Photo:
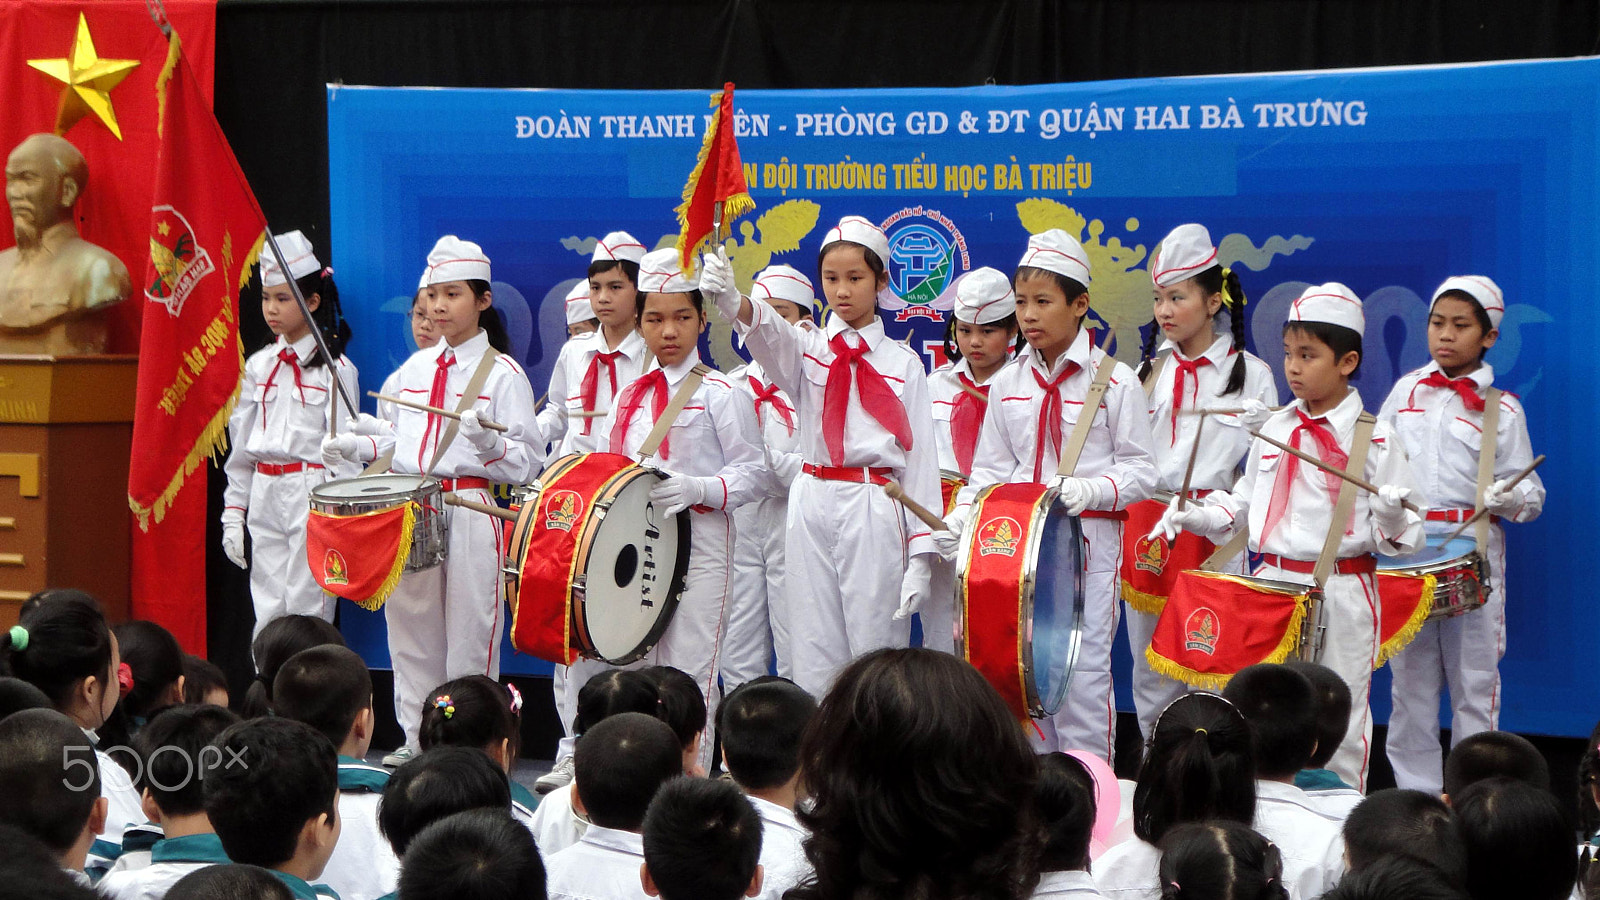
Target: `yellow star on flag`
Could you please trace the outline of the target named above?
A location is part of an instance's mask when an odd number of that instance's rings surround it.
[[[105,59],[98,56],[85,16],[80,12],[76,36],[68,58],[27,60],[27,64],[64,85],[56,128],[57,134],[63,134],[92,111],[120,141],[122,136],[109,94],[141,62],[133,59]]]

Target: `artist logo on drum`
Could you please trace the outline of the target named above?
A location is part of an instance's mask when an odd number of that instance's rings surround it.
[[[559,491],[547,497],[544,524],[546,528],[570,532],[581,516],[584,508],[584,502],[580,494],[572,491]]]
[[[324,561],[323,586],[348,585],[348,566],[343,556],[336,550],[331,548],[326,551]]]
[[[1185,650],[1204,653],[1209,656],[1214,655],[1217,643],[1220,637],[1218,619],[1215,613],[1207,607],[1201,607],[1190,614],[1185,623]]]
[[[1001,517],[985,522],[980,529],[978,537],[979,556],[987,556],[997,554],[1013,556],[1018,548],[1022,532],[1017,520],[1007,517]]]
[[[1170,552],[1170,546],[1164,536],[1151,537],[1147,536],[1136,541],[1134,562],[1135,568],[1157,575],[1162,575],[1167,564]]]

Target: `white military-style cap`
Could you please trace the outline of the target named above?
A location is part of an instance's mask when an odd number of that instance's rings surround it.
[[[881,228],[863,217],[851,215],[843,218],[825,234],[822,243],[822,251],[835,242],[846,241],[861,245],[872,251],[886,268],[889,264],[889,245],[887,237]]]
[[[566,323],[570,325],[585,322],[596,318],[590,301],[589,284],[587,279],[582,279],[569,291],[565,299],[565,311]]]
[[[986,325],[999,321],[1016,313],[1016,300],[1010,281],[1002,272],[990,267],[981,267],[967,273],[959,278],[955,286],[954,316],[959,321],[977,325]]]
[[[685,293],[697,289],[697,282],[689,277],[682,271],[678,251],[673,246],[646,253],[639,262],[640,270],[637,289],[642,293]]]
[[[1457,291],[1465,293],[1476,301],[1484,310],[1490,321],[1492,329],[1498,330],[1505,313],[1505,304],[1502,291],[1494,281],[1486,276],[1466,275],[1447,278],[1434,292],[1430,307],[1446,292]]]
[[[1051,229],[1030,236],[1027,247],[1018,265],[1042,269],[1070,278],[1087,287],[1090,282],[1090,269],[1087,255],[1078,240],[1061,229]]]
[[[764,300],[775,299],[794,303],[804,311],[813,315],[818,306],[814,285],[804,274],[790,266],[780,264],[767,267],[757,274],[749,295],[752,300]]]
[[[300,230],[294,230],[274,237],[293,280],[297,280],[320,270],[322,266],[315,255],[311,243]],[[281,285],[289,283],[270,248],[265,246],[260,256],[261,279],[263,286]]]
[[[463,240],[454,235],[447,235],[438,239],[428,256],[428,270],[425,283],[432,285],[450,282],[475,280],[490,281],[490,261],[478,244]]]
[[[1217,251],[1206,228],[1198,224],[1185,224],[1177,227],[1165,237],[1151,257],[1148,269],[1154,284],[1159,287],[1170,287],[1217,265]]]
[[[1307,287],[1291,305],[1288,317],[1288,322],[1318,322],[1346,327],[1360,335],[1364,333],[1364,308],[1361,300],[1345,285],[1335,282]]]
[[[618,231],[607,234],[597,241],[591,261],[596,262],[619,260],[640,264],[642,259],[646,254],[646,247],[628,232]]]

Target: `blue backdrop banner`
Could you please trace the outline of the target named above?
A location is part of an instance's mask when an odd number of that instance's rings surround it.
[[[1509,603],[1503,728],[1586,736],[1600,711],[1600,686],[1589,670],[1598,616],[1582,582],[1596,494],[1587,460],[1599,437],[1592,400],[1562,401],[1559,390],[1591,381],[1597,355],[1570,320],[1600,269],[1597,185],[1600,60],[1125,81],[1009,88],[738,92],[736,128],[756,211],[733,224],[726,247],[744,288],[762,267],[779,261],[813,273],[820,235],[843,214],[880,221],[889,236],[891,297],[882,304],[887,329],[939,363],[954,278],[983,264],[1011,272],[1030,233],[1058,227],[1080,237],[1092,261],[1092,323],[1118,358],[1136,363],[1150,312],[1149,251],[1174,225],[1206,224],[1249,295],[1251,347],[1281,371],[1280,329],[1288,304],[1306,284],[1343,281],[1367,301],[1366,357],[1356,384],[1374,412],[1399,374],[1426,363],[1426,298],[1447,274],[1486,273],[1500,283],[1509,302],[1499,341],[1489,354],[1499,386],[1522,396],[1551,496],[1543,519],[1509,529]],[[495,301],[539,395],[566,334],[561,300],[584,271],[597,237],[621,228],[655,248],[675,240],[674,212],[710,115],[709,92],[400,89],[330,86],[327,93],[334,258],[344,304],[357,336],[350,352],[371,388],[412,352],[406,314],[427,250],[445,232],[479,242],[493,260]],[[345,605],[346,631],[371,663],[386,666],[381,617]],[[705,340],[708,357],[724,369],[740,363],[726,323],[714,320]],[[507,671],[543,672],[548,666],[507,651]],[[1373,701],[1381,718],[1388,708],[1387,679],[1377,681]],[[1124,709],[1128,658],[1117,663]]]

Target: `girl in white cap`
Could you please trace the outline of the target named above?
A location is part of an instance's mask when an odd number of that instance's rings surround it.
[[[393,423],[363,415],[355,434],[336,435],[323,440],[324,460],[365,462],[391,451],[394,473],[438,477],[444,490],[489,505],[493,483],[528,483],[540,462],[532,390],[520,365],[492,345],[489,325],[497,324],[490,287],[490,261],[478,245],[449,234],[439,239],[428,256],[427,297],[439,343],[412,355],[397,371],[396,394],[453,411],[482,363],[488,367],[477,401],[463,411],[453,437],[449,419],[410,408],[395,408]],[[498,678],[502,625],[501,579],[503,531],[495,519],[457,507],[448,507],[448,556],[441,566],[405,574],[384,606],[395,685],[395,709],[406,743],[384,762],[393,765],[407,761],[416,749],[423,700],[435,685],[474,673]],[[509,429],[503,434],[483,427],[481,419],[501,423]]]
[[[1118,578],[1126,507],[1151,496],[1156,480],[1147,410],[1133,371],[1094,346],[1084,320],[1090,306],[1088,257],[1076,238],[1054,228],[1031,237],[1014,277],[1017,316],[1027,345],[1015,363],[1002,369],[992,380],[991,395],[1000,399],[983,421],[968,485],[959,492],[956,508],[945,520],[952,530],[938,535],[942,553],[953,559],[969,506],[980,488],[997,483],[1048,483],[1059,488],[1061,505],[1068,514],[1080,517],[1087,551],[1084,590],[1085,605],[1081,648],[1066,700],[1050,722],[1042,724],[1040,735],[1047,750],[1084,750],[1111,761],[1114,748],[1115,713],[1110,668],[1111,647],[1118,620]],[[1056,476],[1062,451],[1080,416],[1092,382],[1106,365],[1110,379],[1074,472]]]
[[[1153,316],[1139,372],[1148,399],[1160,491],[1174,493],[1183,488],[1192,452],[1196,459],[1189,483],[1192,498],[1231,488],[1252,439],[1247,428],[1260,426],[1277,404],[1277,388],[1269,365],[1245,349],[1245,296],[1234,270],[1221,266],[1206,227],[1187,223],[1171,231],[1152,254],[1148,268],[1154,285]],[[1122,557],[1121,594],[1126,606],[1128,638],[1133,657],[1133,696],[1142,732],[1147,735],[1160,711],[1186,689],[1183,684],[1152,670],[1145,655],[1161,609],[1179,572],[1199,567],[1215,547],[1201,536],[1185,532],[1172,541],[1148,534],[1167,504],[1153,498],[1130,507]],[[1195,416],[1200,409],[1247,409],[1245,414]],[[1232,332],[1218,332],[1217,320],[1226,309]],[[1241,554],[1227,570],[1243,574],[1245,561]],[[1204,434],[1196,452],[1196,434]]]
[[[785,585],[793,680],[814,695],[823,695],[836,672],[856,656],[881,647],[905,647],[909,642],[909,618],[928,596],[933,548],[929,529],[901,509],[881,488],[890,479],[899,481],[909,496],[930,510],[939,507],[937,450],[924,365],[915,351],[885,336],[876,298],[887,286],[888,241],[881,229],[861,216],[847,216],[825,234],[819,256],[819,274],[832,314],[821,329],[805,329],[785,321],[770,305],[741,298],[725,253],[705,257],[701,287],[744,337],[752,356],[795,401],[803,465],[789,493]]]
[[[1400,436],[1429,506],[1426,530],[1435,541],[1473,513],[1479,500],[1489,509],[1487,605],[1460,616],[1426,622],[1413,640],[1393,660],[1393,706],[1386,745],[1398,786],[1438,794],[1443,788],[1438,716],[1442,684],[1449,684],[1453,744],[1478,732],[1497,729],[1500,697],[1498,662],[1505,650],[1505,535],[1499,521],[1527,522],[1539,517],[1546,496],[1537,472],[1508,488],[1509,477],[1529,464],[1533,455],[1524,411],[1518,397],[1500,392],[1496,439],[1486,448],[1483,433],[1487,394],[1493,383],[1494,369],[1482,359],[1495,342],[1506,305],[1500,288],[1486,276],[1449,277],[1435,290],[1427,324],[1431,362],[1398,380],[1378,415]],[[1478,471],[1481,452],[1493,452],[1493,481],[1478,498]]]
[[[955,286],[955,304],[943,344],[948,362],[928,376],[942,476],[954,475],[965,481],[971,474],[978,437],[989,406],[991,379],[1019,350],[1020,334],[1016,313],[1016,299],[1008,277],[994,268],[980,267],[960,277]],[[924,647],[954,652],[954,563],[941,558],[934,566],[929,600],[920,612]]]
[[[333,620],[336,599],[320,589],[306,561],[306,529],[310,490],[328,479],[355,475],[355,467],[331,474],[321,459],[320,442],[328,430],[328,416],[337,400],[331,373],[336,371],[349,399],[359,398],[357,369],[342,353],[351,333],[339,310],[334,274],[317,260],[309,240],[298,230],[276,237],[289,271],[286,275],[270,252],[261,255],[262,313],[276,340],[248,357],[243,374],[239,399],[228,425],[233,449],[224,467],[228,480],[222,517],[224,552],[238,567],[249,568],[256,634],[272,619],[295,613]],[[316,322],[306,322],[287,282],[294,278]],[[317,347],[310,328],[320,327],[335,359],[331,367]],[[246,560],[244,535],[247,518],[252,542],[251,559]],[[339,410],[340,422],[349,423],[348,410]]]
[[[569,339],[592,333],[599,329],[600,323],[594,312],[590,299],[590,287],[587,280],[581,280],[574,285],[565,298],[565,318]]]
[[[1359,393],[1348,384],[1361,363],[1364,313],[1361,301],[1342,283],[1308,287],[1292,305],[1284,329],[1285,372],[1297,401],[1272,415],[1259,429],[1262,434],[1309,453],[1338,468],[1347,466],[1357,426],[1373,425],[1362,476],[1380,488],[1377,494],[1356,490],[1351,521],[1340,536],[1335,563],[1325,585],[1318,620],[1326,625],[1319,663],[1335,671],[1351,687],[1352,711],[1348,731],[1328,767],[1349,785],[1364,791],[1371,739],[1370,678],[1380,649],[1375,554],[1403,555],[1423,545],[1423,514],[1403,505],[1416,491],[1411,469],[1390,425],[1365,414]],[[1181,528],[1220,541],[1242,521],[1248,523],[1250,551],[1262,555],[1257,577],[1310,584],[1317,559],[1329,537],[1332,515],[1343,481],[1259,439],[1251,444],[1244,473],[1230,491],[1219,490],[1179,511],[1175,499],[1156,527],[1170,541]]]
[[[790,678],[788,625],[783,590],[788,492],[804,461],[799,454],[799,425],[793,399],[767,376],[760,362],[752,362],[731,371],[727,376],[751,401],[763,439],[767,461],[775,476],[771,494],[733,513],[736,526],[732,594],[721,672],[725,692],[767,673],[774,664],[778,674]],[[767,303],[786,322],[813,329],[818,302],[812,282],[802,273],[787,265],[772,265],[757,274],[750,292],[751,301]]]

